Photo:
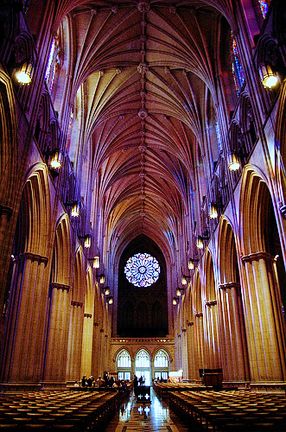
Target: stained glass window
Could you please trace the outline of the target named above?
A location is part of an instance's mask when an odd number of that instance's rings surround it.
[[[240,58],[236,40],[232,35],[231,39],[232,43],[232,72],[234,80],[236,91],[238,95],[245,81],[245,77],[242,65],[240,61]]]
[[[128,259],[124,269],[125,274],[128,281],[134,285],[138,287],[147,287],[153,284],[158,280],[160,272],[160,267],[158,262],[156,258],[147,253],[138,253]]]
[[[46,82],[50,92],[52,92],[54,84],[56,73],[57,68],[60,63],[60,59],[59,56],[60,50],[58,45],[58,41],[56,37],[54,37],[51,44],[50,52],[47,66],[45,76],[45,80]]]
[[[261,12],[262,15],[264,19],[265,19],[268,12],[270,1],[271,0],[258,0],[259,5]]]

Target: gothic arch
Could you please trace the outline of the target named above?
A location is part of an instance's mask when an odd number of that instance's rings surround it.
[[[10,79],[0,67],[0,140],[1,144],[0,151],[0,174],[1,178],[0,195],[0,203],[9,207],[13,207],[14,197],[14,192],[12,186],[12,181],[15,177],[14,176],[17,165],[17,150],[16,146],[17,142],[15,132],[17,129],[15,107],[14,94],[12,84]]]

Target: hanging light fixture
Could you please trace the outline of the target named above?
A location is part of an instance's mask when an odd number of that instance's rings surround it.
[[[110,294],[110,288],[109,287],[105,287],[104,291],[104,295],[107,296],[111,295]]]
[[[204,247],[203,240],[201,236],[198,236],[196,241],[196,245],[198,249],[203,249]]]
[[[32,79],[32,73],[33,67],[31,63],[25,63],[18,68],[17,68],[14,74],[16,81],[21,85],[28,85],[31,83]]]
[[[237,171],[240,167],[240,163],[239,159],[235,153],[232,153],[229,158],[229,160],[228,167],[230,171]]]
[[[98,269],[100,266],[100,258],[99,256],[95,256],[93,259],[93,267],[94,269]]]
[[[194,260],[190,258],[188,261],[188,269],[190,270],[194,270],[195,266]]]
[[[76,218],[79,217],[80,211],[80,207],[78,202],[74,202],[72,205],[71,212],[71,216]]]
[[[216,204],[212,202],[209,207],[209,215],[210,219],[214,219],[218,218],[218,210]]]
[[[113,304],[113,297],[109,297],[108,300],[108,304],[111,305]]]
[[[186,276],[184,274],[181,278],[181,282],[182,286],[186,286],[188,283],[188,279],[190,279]]]
[[[101,274],[99,277],[99,282],[102,286],[104,284],[106,279],[104,274]]]
[[[62,165],[61,158],[61,154],[59,150],[57,149],[50,152],[49,157],[48,164],[50,168],[51,169],[56,171],[60,170],[60,169]]]
[[[172,303],[175,307],[178,303],[178,300],[175,296],[172,301]]]
[[[179,297],[181,297],[183,292],[184,292],[184,290],[179,288],[177,288],[176,292],[176,296]]]
[[[280,80],[280,78],[278,74],[273,71],[270,65],[265,65],[261,64],[259,68],[259,73],[261,81],[264,87],[264,88],[271,89],[275,88],[278,84]]]
[[[88,234],[84,236],[84,248],[88,249],[89,248],[91,247],[91,235]]]

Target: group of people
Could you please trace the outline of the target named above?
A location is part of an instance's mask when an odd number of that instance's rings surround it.
[[[127,383],[123,380],[115,380],[115,378],[106,371],[105,371],[102,378],[100,375],[96,381],[92,375],[88,379],[86,375],[82,377],[81,381],[75,383],[74,386],[77,387],[81,387],[88,388],[86,387],[109,388],[115,388],[123,391],[127,390]]]

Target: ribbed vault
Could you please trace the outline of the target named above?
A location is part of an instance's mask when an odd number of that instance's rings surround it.
[[[196,188],[196,167],[199,155],[205,152],[207,109],[206,101],[211,95],[213,107],[217,104],[216,77],[218,73],[218,62],[220,38],[220,24],[222,15],[232,11],[229,1],[104,1],[87,1],[62,1],[58,7],[56,23],[60,22],[64,17],[68,18],[72,45],[69,74],[72,78],[71,101],[80,98],[82,115],[80,123],[82,147],[87,146],[92,180],[91,186],[98,200],[97,207],[102,212],[101,217],[105,222],[105,241],[111,249],[113,240],[119,252],[136,236],[144,234],[154,239],[170,257],[181,231],[184,216],[191,213],[190,191]]]

